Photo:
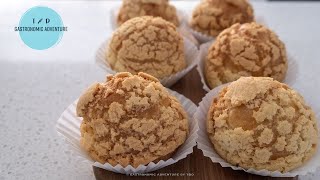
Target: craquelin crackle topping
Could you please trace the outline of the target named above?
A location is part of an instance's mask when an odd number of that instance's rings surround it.
[[[77,105],[77,115],[83,118],[80,130],[81,132],[81,145],[93,159],[101,163],[109,163],[113,166],[119,164],[123,166],[131,165],[136,167],[161,160],[169,159],[171,154],[186,140],[188,132],[188,122],[186,113],[176,98],[170,95],[166,89],[161,85],[157,79],[149,75],[142,73],[135,75],[128,73],[119,73],[113,76],[109,76],[107,82],[93,84],[80,98]]]
[[[184,55],[184,46],[183,39],[177,31],[175,26],[171,23],[166,21],[161,18],[155,18],[148,16],[144,16],[131,19],[118,28],[114,33],[108,48],[107,55],[107,59],[112,69],[118,72],[129,72],[135,74],[139,72],[145,72],[158,78],[163,78],[176,73],[182,70],[186,67],[186,63]]]
[[[207,35],[215,37],[223,30],[231,26],[236,23],[243,23],[252,22],[254,19],[253,9],[247,0],[203,0],[194,10],[192,14],[192,18],[190,23],[191,27],[195,30],[203,33]]]
[[[242,76],[256,76],[271,77],[279,81],[284,81],[288,66],[285,45],[279,39],[275,33],[263,26],[253,22],[240,25],[241,24],[236,24],[229,28],[223,31],[209,49],[208,54],[205,60],[205,75],[208,85],[212,88],[222,84],[236,80]]]
[[[314,112],[305,103],[303,99],[298,93],[291,89],[286,85],[267,77],[243,77],[238,80],[225,87],[220,93],[218,97],[214,99],[208,113],[207,126],[207,131],[210,139],[213,144],[216,151],[221,157],[233,165],[240,166],[246,169],[253,168],[258,170],[265,169],[272,171],[277,171],[286,172],[298,167],[310,159],[316,150],[318,139],[318,132]]]
[[[147,16],[161,17],[177,26],[179,25],[179,22],[177,14],[176,9],[175,7],[169,4],[168,0],[123,0],[123,3],[121,7],[117,18],[117,22],[119,26],[128,20],[134,18],[134,17]]]

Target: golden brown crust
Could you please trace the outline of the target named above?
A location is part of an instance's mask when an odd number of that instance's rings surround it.
[[[177,14],[176,9],[175,7],[169,4],[168,0],[123,0],[123,3],[120,9],[117,19],[118,26],[119,26],[128,20],[137,17],[145,16],[149,16],[160,17],[178,26],[179,22]]]
[[[247,0],[204,0],[195,8],[193,12],[192,17],[190,24],[192,28],[207,35],[212,36],[216,36],[223,30],[231,26],[236,23],[245,23],[254,21],[254,16],[252,7]]]
[[[78,116],[82,116],[83,114],[82,115],[83,111],[83,107],[84,108],[86,104],[90,103],[94,98],[94,92],[95,94],[97,87],[98,89],[98,83],[95,83],[91,85],[81,96],[78,101],[76,109],[77,115]]]
[[[148,16],[144,16],[131,19],[118,28],[114,33],[108,48],[107,59],[112,69],[118,72],[122,72],[126,71],[135,74],[139,72],[145,72],[158,78],[162,78],[169,76],[178,72],[185,68],[186,64],[184,56],[184,46],[183,39],[177,31],[175,26],[171,23],[166,21],[161,18],[155,18]]]
[[[77,112],[83,119],[80,129],[81,133],[81,145],[94,160],[103,163],[109,163],[113,165],[119,164],[123,166],[131,165],[136,167],[161,160],[166,160],[170,154],[174,152],[186,140],[188,132],[188,122],[186,113],[177,99],[169,94],[156,78],[144,73],[133,75],[129,73],[119,73],[115,75],[107,77],[107,82],[95,84],[89,88],[79,100],[77,107]]]
[[[240,25],[241,24],[236,24],[229,28],[223,31],[209,49],[205,62],[205,75],[208,85],[212,88],[222,84],[236,80],[242,76],[256,76],[271,77],[279,81],[284,81],[288,66],[285,46],[275,33],[263,26],[253,22]]]
[[[303,99],[298,93],[291,89],[286,85],[267,77],[241,77],[240,79],[230,84],[221,91],[218,97],[214,99],[208,113],[207,124],[207,129],[208,135],[217,153],[228,162],[246,169],[253,168],[258,170],[265,169],[272,171],[277,171],[286,172],[298,167],[310,159],[316,151],[318,139],[318,130],[314,113],[311,108],[306,105]]]

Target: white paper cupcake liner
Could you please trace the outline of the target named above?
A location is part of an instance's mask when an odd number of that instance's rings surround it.
[[[191,28],[189,24],[187,23],[184,24],[186,29],[188,29],[199,42],[200,44],[207,43],[207,42],[215,40],[215,37],[210,36],[201,32],[195,30]],[[267,24],[263,16],[257,16],[256,18],[256,22],[263,25],[267,26]]]
[[[198,41],[200,44],[207,43],[207,42],[215,40],[215,38],[211,36],[207,35],[193,29],[188,25],[185,25],[185,28],[189,30],[192,34]]]
[[[94,162],[80,146],[80,140],[81,136],[80,131],[80,125],[82,121],[82,118],[76,116],[76,106],[78,99],[74,102],[63,112],[61,116],[58,120],[56,125],[56,129],[61,136],[65,139],[70,148],[74,151],[77,156],[74,158],[80,158],[81,161],[88,163],[100,168],[118,173],[126,174],[133,173],[145,173],[157,170],[166,166],[173,164],[186,157],[193,152],[193,147],[196,146],[197,133],[199,129],[198,122],[193,119],[193,116],[197,108],[195,104],[187,98],[180,94],[174,91],[167,89],[171,95],[175,96],[180,102],[188,115],[189,128],[189,132],[188,136],[186,140],[177,150],[173,156],[169,159],[165,161],[162,160],[156,163],[151,162],[147,165],[141,165],[135,168],[130,165],[126,167],[122,167],[120,164],[113,166],[108,163],[102,164],[98,162]]]
[[[117,18],[121,5],[117,6],[116,6],[111,9],[110,14],[110,18],[111,26],[112,30],[114,30],[118,28],[117,19]],[[179,27],[184,26],[186,23],[187,25],[187,15],[183,10],[176,8],[178,19],[179,23],[180,23]]]
[[[198,40],[194,36],[186,27],[185,25],[183,26],[182,26],[177,29],[180,34],[181,35],[185,38],[186,38],[198,48],[200,47],[200,44]]]
[[[197,66],[197,71],[199,72],[202,84],[203,84],[203,89],[208,92],[211,90],[207,84],[204,73],[204,64],[206,57],[208,53],[208,50],[211,46],[213,42],[214,41],[210,41],[210,42],[203,44],[200,47],[199,58]],[[294,58],[292,56],[288,55],[288,68],[285,79],[283,82],[291,86],[293,86],[299,76],[299,72],[298,65]]]
[[[215,163],[219,163],[223,167],[229,167],[235,170],[242,170],[246,172],[263,176],[282,177],[294,177],[298,175],[305,175],[316,171],[316,169],[320,167],[320,152],[319,147],[313,157],[302,166],[291,171],[290,172],[282,173],[278,171],[259,170],[251,169],[246,169],[236,166],[230,164],[220,157],[213,147],[213,146],[209,138],[208,138],[206,126],[207,114],[214,98],[218,96],[219,92],[226,86],[231,83],[229,83],[222,85],[215,88],[206,94],[206,95],[199,104],[199,106],[193,118],[198,121],[199,125],[198,137],[197,142],[197,147],[202,150],[204,156],[208,157]],[[319,113],[316,113],[317,123],[319,130],[319,121],[320,117]],[[316,112],[320,112],[320,109],[312,109]],[[320,137],[318,141],[318,145],[320,142]]]
[[[159,79],[161,83],[162,84],[167,87],[169,87],[175,83],[184,76],[191,70],[196,66],[199,60],[199,51],[195,44],[191,42],[188,38],[184,37],[183,36],[184,42],[184,46],[185,58],[187,66],[185,69],[167,77],[160,79]],[[108,48],[107,49],[110,39],[106,41],[99,47],[99,48],[96,53],[96,57],[95,59],[97,64],[107,72],[105,73],[113,74],[117,73],[115,72],[117,71],[112,70],[107,60],[107,56],[106,56]]]

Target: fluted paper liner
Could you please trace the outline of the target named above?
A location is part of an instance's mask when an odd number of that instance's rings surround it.
[[[208,53],[208,49],[210,48],[213,43],[213,41],[210,41],[210,42],[203,44],[200,47],[199,58],[197,66],[197,71],[199,72],[202,84],[203,84],[203,89],[208,92],[211,90],[207,84],[206,79],[204,73],[204,69],[206,57]],[[297,77],[299,77],[299,72],[298,65],[293,57],[289,55],[287,55],[288,63],[288,68],[285,79],[283,83],[285,83],[292,86],[293,85],[295,84]]]
[[[169,159],[164,161],[162,160],[156,163],[151,162],[147,165],[139,165],[136,169],[130,165],[126,167],[122,167],[120,164],[113,166],[108,163],[102,164],[91,159],[87,154],[80,146],[80,136],[81,138],[80,129],[80,125],[83,119],[76,116],[76,106],[78,99],[74,102],[63,112],[61,116],[58,120],[56,125],[56,129],[60,135],[64,138],[69,146],[77,155],[75,158],[80,158],[83,162],[92,164],[92,165],[100,168],[118,173],[126,174],[133,173],[144,173],[151,172],[175,163],[182,159],[186,158],[189,153],[190,155],[193,151],[193,147],[196,146],[197,133],[199,129],[197,120],[196,122],[192,117],[196,111],[196,105],[191,101],[187,98],[180,94],[174,91],[167,89],[171,95],[175,96],[179,101],[182,105],[188,116],[189,129],[189,133],[186,140],[177,150],[173,156]]]
[[[210,36],[197,31],[190,28],[190,30],[192,34],[199,42],[201,44],[211,41],[215,40],[215,37]]]
[[[294,177],[298,175],[306,175],[307,173],[311,173],[316,171],[316,169],[320,167],[320,152],[319,147],[313,157],[308,161],[300,167],[293,170],[289,172],[283,173],[279,171],[257,170],[252,168],[246,169],[236,166],[230,164],[220,157],[213,147],[213,146],[207,134],[206,124],[207,118],[207,114],[214,98],[218,96],[219,92],[226,86],[231,83],[229,83],[217,87],[213,89],[209,92],[206,95],[199,104],[199,106],[193,118],[198,121],[199,125],[198,137],[197,142],[197,147],[202,151],[204,156],[209,157],[213,163],[219,163],[223,167],[229,167],[235,170],[242,170],[246,172],[263,176],[282,177]],[[319,124],[320,114],[316,113],[317,123],[319,130]],[[320,109],[313,109],[315,112],[320,112]],[[320,142],[320,137],[318,140],[318,145]]]
[[[184,23],[183,26],[185,26],[186,30],[187,28],[199,42],[200,44],[207,43],[207,42],[215,40],[215,37],[211,36],[208,35],[201,32],[195,30],[191,27],[190,26],[188,23]],[[256,22],[263,25],[267,26],[267,24],[265,20],[262,16],[258,16],[257,18],[256,16]],[[188,20],[191,21],[191,20],[192,19]]]
[[[199,51],[195,44],[193,43],[185,37],[183,37],[184,41],[184,52],[186,63],[186,68],[172,75],[159,79],[161,83],[162,84],[167,87],[169,87],[175,83],[184,76],[191,70],[196,66],[199,60]],[[103,43],[99,48],[96,53],[96,59],[95,59],[97,64],[107,72],[105,73],[113,74],[117,73],[117,72],[111,69],[110,65],[107,60],[107,53],[110,39],[109,39]]]

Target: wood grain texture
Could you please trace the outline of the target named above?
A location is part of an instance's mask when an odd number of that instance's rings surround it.
[[[218,180],[230,180],[234,179],[239,180],[253,180],[286,179],[298,179],[297,177],[293,178],[275,178],[259,176],[247,173],[243,171],[235,171],[230,168],[224,168],[220,166],[220,164],[213,163],[209,158],[203,156],[202,151],[195,147],[193,153],[186,158],[174,164],[154,172],[155,173],[191,173],[195,175],[191,176],[184,176],[172,177],[168,176],[146,177],[136,177],[119,174],[108,171],[93,166],[94,173],[97,180],[116,180],[147,179],[164,180],[171,179],[188,180],[192,179],[203,180],[211,179]],[[202,99],[206,93],[202,88],[202,84],[198,73],[195,68],[174,85],[170,88],[182,94],[191,100],[197,105]]]

